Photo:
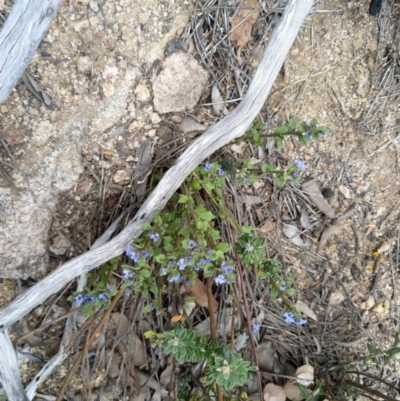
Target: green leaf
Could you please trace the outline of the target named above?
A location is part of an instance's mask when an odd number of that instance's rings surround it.
[[[166,256],[164,254],[160,254],[156,256],[155,255],[155,260],[158,261],[156,262],[161,264],[166,261]]]
[[[149,339],[156,336],[156,333],[153,331],[148,331],[144,333],[144,337],[147,339]]]
[[[279,188],[280,188],[284,187],[285,183],[285,178],[284,180],[283,176],[280,175],[276,177],[276,183]]]
[[[209,232],[211,238],[216,239],[221,239],[221,235],[219,231],[219,230],[214,229],[210,229]]]
[[[288,133],[289,129],[289,126],[287,125],[283,125],[279,127],[275,130],[275,132],[273,133],[278,134],[283,134]]]
[[[283,147],[283,138],[281,137],[277,137],[277,147],[278,149],[282,149]]]
[[[292,129],[295,129],[298,121],[296,117],[291,117],[288,122],[288,126]]]
[[[225,253],[229,251],[230,249],[230,245],[227,243],[222,242],[217,245],[215,249],[221,251]]]
[[[318,123],[317,119],[313,118],[315,119],[313,119],[310,121],[310,125],[317,125]]]
[[[244,233],[250,233],[254,230],[252,226],[241,226],[241,232]]]
[[[215,217],[215,216],[212,212],[208,211],[206,211],[198,214],[199,218],[202,220],[206,221],[210,221],[214,219]]]
[[[196,190],[200,190],[202,186],[201,187],[201,183],[200,181],[196,179],[197,180],[192,180],[190,185],[191,185],[192,188]]]
[[[276,167],[272,165],[267,164],[263,164],[261,167],[262,172],[266,173],[275,171],[276,169]]]
[[[188,196],[186,195],[180,195],[178,202],[178,203],[182,204],[186,204],[188,201]]]

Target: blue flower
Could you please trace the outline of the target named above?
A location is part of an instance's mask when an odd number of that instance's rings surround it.
[[[292,175],[294,178],[298,178],[299,175],[298,172],[294,171],[292,174]]]
[[[149,256],[149,252],[148,252],[145,250],[144,249],[141,253],[143,258],[147,258]]]
[[[192,259],[191,257],[186,257],[185,260],[186,263],[191,263]]]
[[[303,325],[307,324],[307,319],[296,319],[295,323],[297,324],[295,325]]]
[[[271,265],[274,267],[278,267],[279,265],[278,261],[274,259],[271,261]]]
[[[99,300],[95,297],[90,297],[90,302],[94,302],[93,303],[98,301]]]
[[[227,280],[225,276],[221,274],[222,275],[217,276],[214,281],[216,281],[214,282],[218,285],[226,284],[229,284],[229,280],[228,279]]]
[[[225,173],[224,172],[220,166],[218,169],[218,175],[220,176],[224,176]]]
[[[84,303],[85,302],[89,300],[90,298],[91,297],[87,294],[85,294],[83,298]]]
[[[131,278],[133,275],[132,271],[127,269],[124,269],[122,273],[123,273],[123,278],[126,279]]]
[[[178,261],[177,265],[178,265],[179,270],[181,270],[181,271],[185,269],[186,265],[185,260],[182,258],[181,257]]]
[[[288,288],[287,287],[286,285],[281,285],[279,288],[279,290],[284,291]]]
[[[256,323],[252,324],[252,331],[255,333],[259,332],[261,327],[261,325]]]
[[[195,265],[193,268],[194,271],[199,271],[200,270],[199,266]]]
[[[176,264],[172,261],[169,261],[168,264],[171,268],[172,267]]]
[[[182,281],[182,277],[179,275],[175,275],[168,281],[171,282],[180,282]]]
[[[294,323],[296,319],[295,318],[294,314],[291,312],[285,312],[283,315],[284,318],[286,323]]]
[[[82,304],[80,303],[84,302],[84,298],[83,296],[79,294],[80,295],[75,296],[74,301],[79,304]]]
[[[212,254],[212,250],[210,248],[207,252],[208,255],[211,255]]]
[[[299,160],[296,160],[294,163],[297,168],[302,171],[306,171],[307,170],[307,166],[306,165],[303,161]]]
[[[228,265],[224,260],[221,264],[221,268],[224,273],[229,274],[233,272],[233,270],[232,266]]]
[[[108,297],[108,294],[106,293],[102,293],[98,295],[98,298],[103,301],[104,299],[105,301]]]
[[[317,127],[317,125],[315,124],[311,124],[310,127],[312,129],[316,129]]]
[[[205,170],[208,172],[211,170],[212,166],[212,164],[208,162],[206,162],[205,166]]]
[[[107,285],[107,289],[110,291],[112,291],[116,288],[115,287],[111,285]]]
[[[190,240],[189,243],[189,247],[192,248],[197,248],[198,246],[196,242],[192,240]]]
[[[324,131],[320,132],[319,135],[320,137],[324,137],[326,134],[326,132]]]
[[[159,240],[160,236],[158,233],[149,233],[148,235],[150,239],[154,242],[157,242]]]
[[[309,132],[306,134],[308,139],[313,139],[313,134],[310,132]]]
[[[302,120],[301,125],[307,125],[307,121],[303,121]]]
[[[128,278],[127,283],[128,285],[132,285],[133,284],[133,280],[129,279]]]
[[[125,250],[126,253],[128,257],[130,257],[135,263],[140,259],[140,255],[136,252],[135,251],[132,245],[128,245]]]
[[[147,309],[148,311],[149,312],[153,311],[155,308],[153,305],[149,305]]]
[[[211,260],[206,258],[201,258],[199,262],[200,265],[204,265],[211,262]]]
[[[162,267],[160,271],[161,275],[163,276],[167,275],[168,271],[167,268],[163,267]]]
[[[131,295],[131,291],[128,289],[126,289],[125,292],[125,296],[129,298]]]

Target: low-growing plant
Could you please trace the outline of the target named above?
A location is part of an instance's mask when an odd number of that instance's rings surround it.
[[[283,170],[266,164],[255,168],[246,157],[240,165],[234,160],[225,160],[220,163],[208,162],[193,171],[181,186],[180,191],[171,198],[164,210],[155,214],[153,222],[143,226],[143,234],[125,249],[129,263],[122,263],[121,258],[115,258],[89,277],[89,283],[83,292],[73,294],[68,299],[76,302],[85,314],[92,315],[99,307],[109,307],[111,299],[122,285],[128,293],[140,293],[145,298],[151,300],[143,308],[142,313],[157,313],[161,326],[168,317],[163,301],[163,294],[172,287],[180,298],[180,284],[191,288],[199,277],[206,280],[208,294],[212,293],[213,286],[228,286],[234,300],[240,297],[235,293],[233,284],[237,275],[237,255],[245,271],[254,272],[260,280],[269,280],[270,298],[281,298],[283,302],[282,317],[289,324],[303,325],[307,323],[293,305],[290,298],[296,291],[290,287],[291,277],[281,277],[281,265],[279,260],[266,258],[267,250],[261,237],[255,233],[253,227],[240,226],[225,201],[224,188],[228,177],[233,185],[248,186],[255,182],[261,174],[271,173],[275,175],[278,186],[283,186],[288,179],[299,182],[301,173],[307,169],[303,161],[297,159]],[[210,310],[210,336],[196,337],[194,330],[185,326],[185,316],[179,317],[180,322],[172,331],[152,332],[145,333],[155,347],[161,348],[165,354],[172,355],[175,359],[191,363],[206,362],[201,382],[210,390],[216,386],[217,398],[221,400],[220,386],[225,392],[244,384],[255,370],[249,361],[243,360],[240,354],[234,352],[228,343],[216,338],[214,315]],[[316,127],[316,120],[298,124],[297,119],[291,118],[287,124],[277,128],[273,134],[263,134],[264,125],[259,121],[255,121],[251,129],[244,137],[261,146],[265,136],[276,136],[278,146],[283,146],[284,135],[296,135],[301,143],[317,140],[327,132],[327,127]],[[234,249],[223,240],[219,227],[228,223],[238,237]],[[250,327],[254,333],[260,331],[260,324],[253,321]]]

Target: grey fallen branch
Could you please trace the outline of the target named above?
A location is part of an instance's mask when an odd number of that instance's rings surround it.
[[[59,291],[69,282],[79,276],[88,272],[115,257],[123,253],[128,244],[142,233],[142,227],[145,222],[151,222],[155,212],[162,210],[172,195],[176,191],[187,176],[204,160],[216,151],[233,140],[243,135],[250,126],[264,104],[272,86],[301,27],[313,4],[314,0],[290,0],[280,21],[272,34],[261,61],[245,97],[236,109],[230,114],[205,132],[202,136],[195,140],[179,158],[175,164],[165,175],[134,217],[120,234],[106,243],[75,258],[61,266],[21,295],[0,311],[0,336],[2,340],[0,351],[0,360],[8,363],[0,363],[0,378],[3,384],[17,382],[19,378],[15,376],[16,365],[9,366],[8,359],[15,352],[6,329],[22,318],[34,308],[44,302],[53,294]],[[6,389],[10,401],[25,399],[17,396],[11,387]]]
[[[50,25],[58,10],[62,0],[17,0],[14,5],[0,32],[0,104],[4,101],[13,89],[24,72],[29,62],[32,58],[44,35]]]

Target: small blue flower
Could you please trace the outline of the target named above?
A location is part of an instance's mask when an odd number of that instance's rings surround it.
[[[212,254],[212,250],[210,248],[207,252],[208,255],[211,255]]]
[[[199,271],[200,270],[199,266],[195,265],[193,268],[194,271]]]
[[[291,312],[285,312],[283,315],[284,318],[286,323],[294,323],[296,319],[295,318],[294,314]]]
[[[278,267],[279,265],[278,261],[274,259],[271,261],[272,268],[273,267]]]
[[[260,331],[261,325],[256,323],[252,324],[252,329],[253,333],[256,333]]]
[[[303,325],[307,324],[307,319],[296,319],[295,323],[297,324],[295,325]]]
[[[212,166],[212,164],[208,162],[206,162],[205,166],[205,170],[208,172],[211,170]]]
[[[192,259],[191,257],[186,257],[185,260],[186,263],[191,263]]]
[[[221,269],[224,273],[229,274],[230,274],[234,271],[233,270],[232,266],[228,265],[224,260],[221,264]]]
[[[132,245],[128,245],[126,248],[125,253],[126,251],[127,256],[131,258],[135,263],[140,259],[140,255],[136,252],[135,251]]]
[[[229,280],[228,279],[227,280],[225,276],[221,274],[222,275],[217,276],[214,281],[216,281],[214,282],[218,285],[226,284],[229,284]]]
[[[189,247],[192,248],[197,248],[198,246],[196,242],[192,240],[190,240],[189,243]]]
[[[225,174],[221,167],[219,167],[218,170],[218,175],[220,176],[224,176]]]
[[[182,258],[181,257],[178,261],[177,266],[178,264],[178,269],[182,271],[183,270],[185,269],[186,265],[185,260]]]
[[[317,125],[313,124],[311,124],[310,127],[312,129],[316,129],[317,127]]]
[[[200,265],[204,265],[211,262],[211,260],[206,258],[201,258],[199,262]]]
[[[79,304],[82,304],[80,303],[84,302],[84,298],[83,296],[79,294],[80,295],[75,296],[74,301]]]
[[[133,275],[132,271],[127,269],[124,269],[122,273],[123,273],[123,278],[126,279],[131,278]]]
[[[128,278],[127,283],[128,285],[132,285],[133,284],[133,280],[129,279]]]
[[[296,160],[294,163],[297,168],[302,171],[306,171],[307,170],[307,166],[306,165],[303,161],[299,160]]]
[[[175,275],[168,281],[171,282],[180,282],[182,281],[182,277],[179,275]]]
[[[89,300],[90,298],[91,297],[87,294],[85,294],[83,298],[84,303],[85,302]]]
[[[303,121],[302,120],[301,125],[307,125],[307,121]]]
[[[168,264],[170,267],[174,267],[175,265],[175,263],[173,261],[169,261]]]
[[[307,138],[311,140],[312,138],[313,140],[313,134],[310,132],[309,132],[305,135],[307,135]]]
[[[167,268],[163,267],[162,267],[160,271],[161,275],[163,276],[167,275],[168,271]]]
[[[159,240],[160,236],[158,233],[149,233],[148,235],[150,239],[154,242],[157,242]]]
[[[319,135],[320,137],[324,137],[326,134],[326,132],[324,131],[320,132]]]
[[[126,289],[125,292],[125,296],[129,298],[131,295],[131,291],[128,289]]]
[[[281,285],[279,288],[279,290],[284,291],[288,288],[287,287],[286,285]]]
[[[145,250],[144,249],[141,253],[143,258],[147,258],[149,256],[149,252],[148,252]]]
[[[98,295],[98,298],[103,301],[107,299],[108,298],[108,294],[106,293],[102,293]]]
[[[298,172],[294,171],[292,174],[292,175],[294,178],[298,178],[299,175]]]
[[[94,302],[93,303],[98,301],[98,299],[97,298],[93,296],[94,297],[90,297],[90,302]]]
[[[155,308],[153,305],[149,305],[147,309],[148,311],[149,312],[153,311]]]
[[[111,285],[107,285],[107,289],[110,291],[112,291],[116,288],[115,287]]]

